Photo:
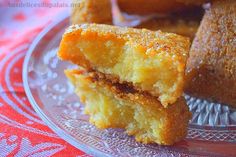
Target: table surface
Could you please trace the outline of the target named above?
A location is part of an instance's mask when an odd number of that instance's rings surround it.
[[[60,8],[56,7],[32,7],[28,6],[20,7],[9,6],[10,4],[5,1],[4,2],[0,1],[0,151],[0,156],[14,156],[18,157],[25,156],[45,156],[43,157],[52,156],[74,156],[78,157],[83,156],[90,156],[75,148],[65,141],[61,139],[52,131],[44,123],[37,115],[31,106],[26,96],[22,81],[22,66],[25,55],[32,41],[42,29],[52,22],[55,17],[60,15],[63,11],[69,11],[69,7],[64,7]],[[44,1],[42,1],[49,4],[49,1]]]

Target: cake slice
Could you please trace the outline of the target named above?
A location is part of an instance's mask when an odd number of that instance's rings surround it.
[[[174,105],[168,106],[168,108],[164,108],[156,98],[147,93],[138,91],[127,84],[111,83],[113,82],[99,76],[100,74],[96,72],[88,72],[81,70],[67,70],[66,74],[75,87],[76,92],[80,98],[81,102],[85,105],[85,113],[90,115],[90,122],[100,129],[111,128],[124,128],[129,135],[134,135],[137,141],[144,143],[157,143],[163,145],[170,145],[181,140],[186,136],[187,132],[188,121],[190,120],[191,115],[183,97],[179,98]]]
[[[185,92],[189,95],[206,99],[219,103],[224,103],[236,108],[236,0],[225,0],[223,1],[213,1],[207,9],[197,33],[195,38],[192,44],[186,70],[186,85]]]
[[[136,90],[148,92],[153,96],[157,97],[161,104],[166,107],[170,104],[173,104],[182,95],[185,75],[184,72],[190,44],[189,39],[172,33],[164,33],[160,31],[156,31],[156,32],[144,29],[138,29],[94,24],[84,24],[80,25],[74,25],[68,28],[62,39],[59,50],[58,55],[61,59],[70,61],[90,71],[93,70],[103,73],[107,77],[115,82],[122,83],[130,83]]]
[[[71,13],[71,22],[72,24],[91,23],[101,23],[112,24],[112,17],[111,4],[110,0],[73,0],[73,6]]]

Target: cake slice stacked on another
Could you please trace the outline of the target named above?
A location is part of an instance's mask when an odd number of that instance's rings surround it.
[[[137,90],[146,91],[157,97],[164,107],[175,102],[182,94],[184,82],[184,72],[190,44],[189,39],[176,34],[150,31],[145,29],[124,28],[106,25],[90,24],[83,24],[81,25],[73,25],[65,32],[60,47],[58,55],[61,59],[70,61],[89,70],[95,70],[105,74],[105,76],[121,83],[126,82],[131,83]]]
[[[74,70],[65,72],[76,88],[76,92],[80,97],[81,101],[85,104],[85,112],[90,115],[90,121],[96,126],[100,128],[124,128],[128,134],[135,136],[137,140],[146,143],[154,142],[159,144],[170,145],[185,137],[187,130],[187,126],[191,115],[182,95],[185,77],[184,72],[190,44],[189,39],[181,36],[169,33],[164,33],[160,31],[155,32],[143,29],[124,28],[106,25],[90,24],[85,24],[81,25],[73,25],[66,31],[62,39],[59,50],[58,55],[62,60],[70,61],[80,66],[84,70]]]

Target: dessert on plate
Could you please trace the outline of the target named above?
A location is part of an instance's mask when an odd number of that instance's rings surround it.
[[[130,1],[120,0],[77,0],[78,7],[73,8],[71,20],[74,25],[68,28],[63,36],[58,53],[60,59],[74,63],[80,67],[76,69],[65,71],[66,75],[75,87],[75,92],[85,106],[85,113],[90,115],[90,122],[100,129],[111,128],[123,128],[127,134],[134,136],[137,141],[144,143],[157,143],[163,145],[171,145],[183,139],[187,133],[188,122],[191,118],[191,114],[182,95],[185,87],[186,94],[208,99],[236,106],[236,45],[235,41],[236,23],[236,1],[232,0],[216,1],[201,0],[197,1],[191,0],[170,0],[166,1],[154,0],[147,2],[143,0]],[[131,14],[127,16],[128,20],[152,16],[133,28],[113,26],[103,24],[112,24],[112,20],[117,17],[123,19],[126,13]],[[211,2],[205,5],[206,10],[202,20],[202,5],[207,2]],[[189,56],[190,41],[188,37],[193,40]],[[115,4],[117,11],[112,10]],[[132,17],[133,13],[139,15]],[[172,33],[165,33],[163,31]]]
[[[190,56],[188,60],[187,67],[187,74],[186,93],[194,96],[212,100],[217,102],[224,103],[236,107],[236,0],[225,0],[223,1],[213,1],[207,9],[192,45],[190,52]]]
[[[156,96],[163,106],[167,107],[170,104],[174,103],[182,94],[185,76],[184,72],[189,50],[190,42],[188,38],[179,35],[157,31],[156,32],[144,29],[138,29],[97,24],[84,24],[80,25],[74,25],[68,28],[63,37],[60,46],[58,54],[59,57],[64,60],[70,61],[86,69],[93,70],[103,73],[107,77],[111,78],[115,82],[123,83],[127,82],[133,85],[135,89],[148,92],[154,96]]]
[[[185,76],[185,67],[189,46],[189,39],[172,33],[164,33],[160,31],[154,32],[149,30],[129,28],[98,24],[82,24],[80,25],[73,25],[69,27],[63,36],[58,53],[58,56],[63,60],[70,61],[78,65],[81,69],[67,70],[66,74],[74,85],[81,101],[85,104],[85,112],[90,115],[90,122],[99,128],[124,128],[129,135],[134,135],[137,141],[145,143],[156,143],[164,145],[171,145],[186,137],[188,122],[192,116],[182,95]]]

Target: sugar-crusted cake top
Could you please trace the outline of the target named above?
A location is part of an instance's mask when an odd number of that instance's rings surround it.
[[[189,38],[179,35],[171,33],[168,33],[160,31],[153,31],[145,29],[139,29],[124,27],[120,27],[108,25],[100,24],[82,24],[78,25],[73,25],[68,28],[65,33],[65,35],[77,35],[75,34],[87,35],[96,33],[98,36],[102,36],[108,38],[115,38],[123,40],[126,42],[130,42],[133,46],[138,46],[145,49],[147,54],[153,55],[157,54],[161,52],[164,52],[175,57],[179,57],[186,61],[187,58],[190,45],[190,42]]]

